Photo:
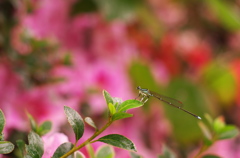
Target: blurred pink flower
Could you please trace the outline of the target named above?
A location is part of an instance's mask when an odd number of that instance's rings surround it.
[[[1,88],[0,95],[0,107],[2,110],[6,118],[6,123],[4,131],[14,127],[17,128],[22,129],[23,123],[23,119],[18,115],[18,111],[16,110],[15,109],[15,102],[18,97],[18,93],[22,93],[21,85],[21,81],[20,77],[15,74],[12,69],[11,64],[6,61],[3,59],[1,59],[0,70],[0,90]]]
[[[177,3],[174,2],[169,0],[148,0],[151,6],[161,22],[163,22],[164,26],[165,24],[167,28],[175,28],[180,26],[178,25],[183,25],[186,20],[186,12],[182,6]]]
[[[16,51],[17,52],[21,54],[25,54],[23,55],[29,54],[32,50],[31,46],[28,44],[23,42],[22,38],[25,36],[26,36],[26,32],[24,32],[24,28],[21,26],[16,26],[16,27],[12,29],[11,36],[11,42],[12,46]]]
[[[176,47],[176,35],[172,33],[166,33],[168,34],[164,35],[159,45],[159,49],[158,51],[157,58],[154,58],[156,63],[159,59],[160,60],[162,64],[163,62],[168,71],[168,74],[172,76],[179,74],[181,69],[182,68],[179,60],[177,56],[176,55],[175,49]]]
[[[36,37],[43,38],[47,36],[53,36],[59,38],[63,38],[64,36],[65,31],[64,31],[66,26],[68,22],[68,16],[69,6],[72,2],[71,0],[69,1],[55,0],[51,1],[45,0],[40,0],[42,1],[37,1],[35,4],[35,8],[36,8],[33,12],[26,16],[23,20],[23,24],[28,28],[29,28],[29,31],[33,33]]]
[[[212,58],[212,51],[210,46],[203,40],[205,39],[200,39],[196,32],[192,31],[186,31],[179,34],[178,38],[176,38],[176,51],[179,52],[179,53],[183,59],[184,60],[188,63],[190,68],[197,72],[202,69],[205,65],[209,63]]]
[[[92,108],[93,112],[99,113],[103,112],[103,110],[107,108],[103,97],[101,91],[104,89],[108,91],[112,96],[117,97],[121,96],[122,99],[128,99],[136,97],[131,93],[131,91],[128,77],[125,71],[124,65],[120,66],[116,63],[118,62],[114,63],[103,61],[96,61],[92,63],[87,62],[87,59],[80,56],[76,54],[72,54],[73,58],[73,66],[67,67],[56,67],[52,75],[60,77],[64,79],[63,83],[56,86],[57,91],[64,96],[68,96],[68,99],[72,99],[72,104],[71,106],[75,107],[83,100],[87,99],[83,97],[87,97],[88,102]],[[90,89],[96,89],[100,90],[100,93],[90,94],[83,94]]]
[[[236,32],[233,32],[235,33],[230,35],[228,40],[228,44],[230,48],[237,52],[240,50],[240,47],[238,41],[240,41],[240,31]]]
[[[56,149],[62,144],[66,142],[69,142],[68,137],[65,135],[61,133],[54,133],[52,134],[48,134],[42,137],[42,138],[44,145],[44,153],[42,157],[43,158],[48,158],[52,157]]]

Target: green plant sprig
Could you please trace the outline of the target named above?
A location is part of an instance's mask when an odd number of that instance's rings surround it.
[[[85,122],[94,128],[95,128],[95,133],[89,138],[84,142],[78,146],[76,146],[76,145],[78,141],[82,136],[84,132],[84,123],[82,118],[76,111],[71,108],[67,106],[64,106],[64,110],[67,117],[68,121],[73,129],[75,134],[76,141],[72,148],[61,156],[58,149],[55,152],[52,158],[56,158],[60,156],[61,158],[65,158],[71,155],[75,152],[77,151],[88,144],[93,143],[98,141],[101,142],[131,151],[137,151],[133,142],[124,136],[117,134],[113,134],[107,135],[95,140],[94,139],[98,136],[110,126],[114,121],[130,117],[134,116],[133,115],[126,112],[127,110],[139,107],[143,105],[143,103],[137,100],[127,100],[123,102],[118,98],[112,98],[108,92],[104,90],[103,95],[105,99],[108,106],[109,114],[108,122],[100,129],[98,129],[93,121],[90,117],[85,118]]]

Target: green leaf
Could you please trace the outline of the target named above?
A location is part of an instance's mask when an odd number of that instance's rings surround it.
[[[107,145],[106,145],[99,147],[96,153],[96,157],[94,158],[114,158],[115,154],[114,150],[111,146]]]
[[[73,154],[75,155],[74,158],[86,158],[84,154],[79,151],[77,151]]]
[[[115,113],[112,117],[112,119],[113,121],[126,118],[131,117],[134,115],[132,114],[131,114],[123,112],[119,112]]]
[[[5,141],[0,141],[0,154],[7,154],[13,151],[14,147],[14,146],[11,142]]]
[[[0,133],[2,133],[5,125],[5,118],[4,114],[2,110],[0,110]]]
[[[206,125],[202,122],[199,121],[198,124],[200,128],[202,131],[202,132],[207,139],[210,140],[212,139],[212,135],[210,131]]]
[[[197,115],[208,112],[208,103],[200,90],[200,87],[199,87],[191,82],[190,82],[184,78],[176,78],[169,83],[168,87],[161,92],[161,88],[159,93],[181,101],[184,105],[184,109],[185,109]],[[171,123],[174,138],[176,138],[176,141],[183,144],[187,144],[192,142],[198,140],[202,133],[197,124],[198,120],[184,112],[178,109],[168,105],[159,101],[158,104],[164,108],[164,113]]]
[[[133,158],[141,158],[143,157],[139,155],[134,152],[130,152],[130,157]]]
[[[38,126],[35,120],[31,114],[29,113],[27,113],[27,115],[29,119],[31,127],[32,130],[37,133],[37,130]]]
[[[76,111],[71,108],[67,106],[64,106],[64,110],[67,117],[69,123],[73,129],[75,134],[76,141],[78,141],[82,136],[84,132],[84,123],[82,118]]]
[[[32,131],[32,132],[29,133],[28,138],[29,145],[26,145],[27,156],[29,156],[33,158],[41,158],[44,152],[43,142],[40,137],[39,135]]]
[[[211,116],[209,114],[205,113],[204,115],[210,126],[213,127],[213,120]]]
[[[205,155],[201,158],[222,158],[216,155]]]
[[[115,134],[109,134],[111,135],[107,135],[98,139],[97,141],[103,142],[108,144],[111,145],[121,148],[132,151],[135,151],[136,153],[136,149],[135,146],[132,141],[125,137],[121,135]]]
[[[216,133],[222,132],[221,131],[225,126],[224,118],[220,116],[221,117],[216,118],[213,123],[213,128]]]
[[[21,153],[22,157],[24,157],[25,149],[25,142],[22,140],[18,140],[17,139],[16,144]]]
[[[116,109],[114,105],[111,103],[110,104],[109,102],[108,107],[110,114],[110,116],[114,115],[116,113]]]
[[[42,122],[44,123],[40,125],[38,129],[38,133],[40,136],[44,135],[50,131],[52,127],[52,123],[49,121],[44,121],[46,122]]]
[[[239,19],[240,17],[239,12],[235,12],[237,11],[233,8],[236,7],[234,5],[230,5],[229,1],[216,0],[212,0],[208,1],[209,0],[205,1],[209,4],[209,6],[215,14],[219,20],[225,27],[226,28],[231,31],[236,31],[240,29],[240,23]]]
[[[137,100],[127,100],[125,101],[121,104],[119,106],[117,110],[119,112],[123,112],[130,109],[136,108],[144,105],[143,104],[143,103]]]
[[[218,134],[218,138],[221,139],[229,139],[235,137],[239,134],[239,130],[233,125],[228,125],[226,126],[219,131]]]
[[[94,158],[95,157],[94,148],[93,147],[89,142],[86,146],[87,152],[90,158]]]
[[[219,100],[219,101],[224,104],[221,105],[230,105],[229,103],[233,101],[235,98],[237,90],[236,82],[233,75],[228,67],[225,67],[217,63],[214,63],[205,68],[203,75],[205,84]],[[212,1],[217,1],[215,0],[214,0]]]
[[[68,142],[61,144],[56,150],[54,153],[53,157],[51,158],[59,158],[68,152],[72,149],[74,145],[72,143]],[[73,154],[67,157],[68,158],[73,158]]]
[[[164,145],[163,148],[163,152],[162,150],[163,154],[159,156],[157,157],[159,158],[177,158],[176,154],[169,148],[168,147]]]
[[[103,90],[103,95],[106,101],[107,105],[109,105],[109,103],[114,104],[113,100],[109,93],[105,90]]]
[[[210,147],[214,142],[214,140],[210,140],[205,137],[203,138],[203,142],[206,147]]]
[[[98,129],[95,124],[93,120],[91,119],[93,118],[87,117],[84,119],[87,124],[89,124],[89,125],[97,130]]]

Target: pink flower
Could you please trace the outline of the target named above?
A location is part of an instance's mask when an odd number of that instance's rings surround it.
[[[32,33],[38,37],[43,38],[47,36],[53,36],[58,38],[62,38],[63,37],[65,32],[64,32],[66,25],[68,22],[67,18],[68,18],[69,5],[70,5],[72,1],[52,0],[54,1],[42,0],[37,2],[36,3],[36,9],[30,14],[26,16],[23,22],[24,24]]]
[[[0,68],[0,90],[1,88],[0,95],[0,107],[2,110],[6,118],[6,121],[5,130],[7,130],[14,127],[22,129],[22,123],[23,119],[18,115],[18,111],[15,110],[15,101],[18,97],[18,93],[22,93],[21,86],[21,82],[20,77],[15,74],[11,68],[11,64],[6,61],[2,59],[1,61]]]
[[[164,24],[169,28],[175,28],[178,26],[183,24],[186,20],[186,12],[182,6],[178,4],[168,0],[160,0],[162,1],[154,0],[148,0],[154,12],[155,12],[159,19]]]
[[[178,37],[176,41],[176,48],[183,59],[184,60],[188,63],[190,68],[197,72],[200,70],[207,64],[211,61],[212,57],[212,51],[210,45],[203,40],[205,39],[200,39],[196,32],[192,31],[185,31],[187,32],[182,32]]]
[[[51,134],[48,134],[42,137],[42,138],[44,145],[44,153],[42,157],[43,158],[50,158],[54,153],[57,148],[62,144],[66,142],[69,142],[67,136],[61,133],[55,133]]]

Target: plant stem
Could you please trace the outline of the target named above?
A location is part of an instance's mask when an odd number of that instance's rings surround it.
[[[76,151],[80,149],[89,143],[100,134],[107,128],[111,125],[112,121],[111,122],[111,118],[105,126],[104,126],[99,130],[94,133],[91,137],[81,144],[79,146],[75,147],[74,147],[68,152],[59,158],[66,158],[70,155],[74,153]]]

